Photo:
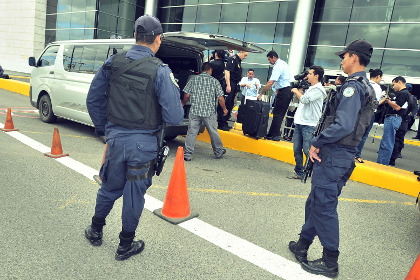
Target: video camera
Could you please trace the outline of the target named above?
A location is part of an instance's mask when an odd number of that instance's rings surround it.
[[[299,74],[294,76],[295,81],[291,82],[291,87],[293,88],[304,89],[304,90],[308,89],[311,85],[308,81],[309,80],[305,79],[309,72],[305,70],[303,72]]]

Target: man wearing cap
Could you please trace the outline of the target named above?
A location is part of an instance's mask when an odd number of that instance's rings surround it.
[[[339,223],[337,211],[338,197],[355,167],[354,158],[359,144],[369,124],[373,114],[375,101],[375,94],[366,77],[365,68],[370,61],[373,49],[371,44],[364,40],[357,40],[352,42],[343,50],[335,53],[342,59],[341,65],[343,70],[349,77],[327,106],[327,116],[322,126],[322,132],[311,141],[311,147],[309,153],[310,159],[314,162],[311,186],[311,191],[306,202],[305,211],[305,222],[301,229],[299,241],[290,241],[289,248],[301,264],[303,269],[314,274],[319,274],[329,277],[337,277],[338,273],[339,239]],[[316,235],[324,248],[322,258],[314,261],[307,261],[307,252]]]
[[[184,112],[181,104],[179,88],[169,67],[161,62],[155,55],[161,44],[163,30],[158,19],[148,15],[138,17],[135,23],[134,35],[136,42],[128,52],[118,53],[109,58],[98,71],[91,84],[86,101],[89,114],[95,126],[95,135],[106,135],[107,148],[103,164],[100,171],[100,176],[102,183],[97,195],[95,211],[91,225],[86,228],[85,236],[94,247],[102,244],[102,231],[106,219],[117,199],[123,196],[122,217],[122,229],[119,235],[120,242],[115,255],[115,260],[123,260],[141,252],[144,248],[144,241],[134,241],[135,233],[144,205],[144,195],[152,183],[152,177],[155,173],[154,166],[158,152],[158,141],[157,136],[163,122],[175,125],[183,120]]]

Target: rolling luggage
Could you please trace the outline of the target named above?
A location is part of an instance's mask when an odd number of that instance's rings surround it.
[[[242,126],[243,133],[256,138],[260,138],[265,137],[267,133],[269,116],[270,106],[269,102],[265,102],[258,100],[247,100],[245,108],[245,112],[243,121]]]

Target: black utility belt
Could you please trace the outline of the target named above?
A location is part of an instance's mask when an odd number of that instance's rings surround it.
[[[395,116],[402,117],[397,114],[387,114],[386,113],[385,118],[393,116]]]

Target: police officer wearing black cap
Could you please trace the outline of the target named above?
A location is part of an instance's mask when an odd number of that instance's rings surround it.
[[[183,120],[184,112],[181,104],[179,88],[169,67],[161,62],[155,55],[161,44],[163,30],[158,19],[152,16],[146,15],[138,18],[135,23],[135,32],[136,44],[126,52],[116,54],[109,58],[98,71],[91,84],[86,101],[89,114],[95,126],[96,135],[106,135],[107,147],[103,165],[100,171],[100,177],[103,182],[97,194],[95,212],[91,224],[85,231],[85,236],[94,247],[102,244],[102,231],[106,219],[117,199],[123,196],[122,217],[122,229],[119,235],[120,242],[115,255],[116,260],[123,260],[141,252],[144,248],[144,241],[134,241],[135,233],[144,205],[144,196],[147,189],[151,186],[154,173],[153,165],[158,153],[158,143],[157,136],[163,122],[175,125]]]
[[[228,119],[230,118],[231,112],[234,106],[234,102],[237,92],[240,91],[239,83],[242,78],[242,69],[241,62],[248,56],[248,52],[244,51],[239,51],[237,54],[229,58],[226,64],[225,73],[226,88],[225,95],[225,103],[229,114],[225,115],[221,106],[218,106],[218,129],[228,131],[232,128],[228,124]]]
[[[334,53],[342,59],[341,65],[344,72],[349,76],[337,95],[333,97],[328,106],[329,111],[320,134],[312,140],[309,153],[310,159],[314,162],[311,189],[305,208],[305,223],[302,227],[299,240],[290,242],[288,247],[306,271],[315,274],[319,274],[329,277],[338,277],[339,237],[339,223],[337,211],[338,198],[344,185],[351,175],[355,167],[354,158],[357,151],[357,147],[370,123],[376,103],[375,93],[366,76],[365,68],[370,61],[373,49],[371,44],[364,40],[354,40],[344,50]],[[316,235],[324,248],[322,258],[314,261],[307,261],[307,252]]]

